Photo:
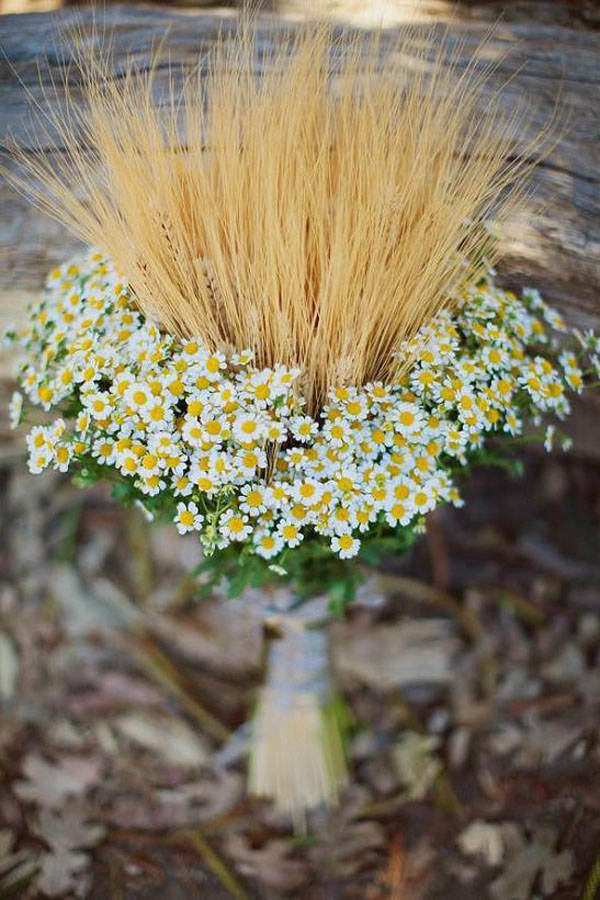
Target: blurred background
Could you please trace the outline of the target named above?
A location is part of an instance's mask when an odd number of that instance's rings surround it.
[[[120,509],[102,486],[82,493],[56,472],[33,477],[26,470],[22,433],[8,430],[7,405],[13,389],[13,360],[5,352],[0,361],[0,897],[185,898],[419,898],[516,900],[594,897],[600,880],[600,429],[597,398],[578,406],[572,425],[574,449],[568,456],[515,447],[521,478],[499,470],[479,470],[465,487],[466,507],[431,515],[427,534],[410,556],[371,573],[356,607],[334,629],[334,670],[350,712],[349,752],[354,780],[338,809],[315,816],[305,837],[295,837],[267,806],[244,797],[244,739],[227,740],[249,716],[265,658],[262,626],[251,600],[195,602],[188,572],[198,560],[197,543],[167,527],[150,528],[137,512]],[[498,60],[507,108],[525,96],[536,126],[558,107],[565,122],[552,153],[536,173],[538,212],[510,225],[500,275],[506,285],[534,284],[579,327],[600,327],[600,5],[595,2],[445,2],[441,0],[275,0],[261,4],[265,27],[323,15],[352,28],[450,28],[464,40],[465,57],[494,26],[488,53]],[[92,28],[93,11],[51,0],[0,0],[0,148],[4,157],[9,132],[26,142],[27,95],[40,99],[40,82],[60,71],[60,27]],[[38,294],[46,271],[78,249],[70,235],[32,209],[3,182],[0,186],[0,327],[23,319],[26,300]],[[154,40],[165,36],[173,60],[191,60],[237,9],[200,0],[187,4],[105,4],[106,20],[114,30],[117,55],[133,51],[142,66]]]

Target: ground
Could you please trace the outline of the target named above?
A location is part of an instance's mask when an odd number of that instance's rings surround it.
[[[102,488],[80,492],[62,475],[27,475],[20,439],[4,433],[1,445],[0,652],[0,896],[120,898],[341,898],[491,898],[495,900],[594,897],[592,870],[600,845],[599,659],[600,655],[600,465],[564,456],[521,455],[525,470],[520,480],[498,470],[478,470],[465,487],[466,507],[438,513],[410,558],[389,561],[370,580],[359,605],[333,629],[335,673],[352,717],[348,747],[353,779],[338,809],[313,816],[305,835],[297,835],[265,804],[245,797],[243,757],[224,769],[215,753],[248,715],[261,674],[264,635],[251,601],[194,601],[187,573],[198,558],[197,544],[168,526],[149,527],[135,512],[119,509]]]

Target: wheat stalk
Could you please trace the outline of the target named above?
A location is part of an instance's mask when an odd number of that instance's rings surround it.
[[[76,97],[67,77],[36,115],[37,152],[13,147],[21,169],[9,175],[17,186],[86,241],[102,248],[127,277],[142,310],[174,334],[200,336],[211,347],[253,347],[260,366],[287,363],[304,369],[303,387],[312,413],[318,410],[332,384],[396,378],[398,365],[393,356],[400,343],[460,291],[469,274],[463,260],[479,255],[487,238],[481,221],[507,216],[524,194],[524,177],[542,140],[534,136],[524,153],[514,154],[515,141],[524,121],[524,109],[504,112],[501,92],[489,91],[490,68],[480,52],[466,68],[459,66],[460,50],[445,39],[404,34],[382,55],[381,37],[334,36],[328,25],[306,26],[291,32],[275,31],[268,50],[260,49],[253,21],[244,20],[234,37],[222,36],[179,87],[171,72],[163,104],[154,104],[158,55],[149,71],[140,74],[130,62],[120,80],[111,79],[110,54],[74,54],[80,88]],[[39,135],[65,148],[63,154],[43,152]],[[55,103],[60,87],[65,102]]]

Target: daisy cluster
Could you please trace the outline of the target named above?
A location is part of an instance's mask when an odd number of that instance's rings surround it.
[[[568,391],[581,392],[584,377],[579,358],[586,352],[597,372],[600,368],[600,341],[592,334],[578,335],[582,353],[566,352],[557,338],[567,330],[561,318],[531,289],[520,298],[495,286],[491,276],[475,284],[398,350],[398,361],[412,361],[395,383],[333,388],[318,418],[309,416],[299,388],[300,370],[281,365],[257,369],[251,351],[211,352],[198,339],[178,340],[141,315],[123,278],[98,252],[91,252],[51,272],[42,302],[31,308],[27,330],[11,336],[25,352],[20,384],[30,403],[59,415],[50,424],[33,426],[27,437],[30,470],[36,474],[49,467],[80,472],[96,466],[109,478],[128,485],[147,512],[168,511],[181,533],[197,531],[208,553],[238,543],[276,564],[286,549],[296,547],[308,536],[327,541],[334,555],[344,558],[356,555],[364,538],[376,531],[419,527],[425,514],[442,503],[461,503],[454,477],[491,434],[519,435],[525,419],[551,413],[561,419],[569,413]],[[23,396],[17,393],[11,408],[15,424],[20,420]]]

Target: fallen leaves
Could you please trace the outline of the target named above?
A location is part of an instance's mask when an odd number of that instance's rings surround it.
[[[125,628],[140,621],[141,613],[113,583],[107,579],[98,579],[89,587],[72,567],[65,565],[54,565],[49,571],[48,586],[51,594],[63,609],[65,625],[72,637],[81,637],[93,631],[108,631]]]
[[[31,853],[10,870],[8,882],[5,878],[1,883],[5,891],[16,878],[32,878],[35,874],[35,883],[38,890],[48,897],[59,897],[72,892],[79,897],[85,896],[89,883],[86,873],[90,862],[90,856],[82,850],[98,845],[104,839],[105,831],[104,826],[88,822],[89,816],[83,809],[71,805],[75,800],[80,802],[98,783],[103,768],[99,758],[78,756],[64,756],[56,763],[51,763],[36,754],[30,754],[25,760],[22,768],[25,778],[15,783],[12,789],[22,801],[34,805],[40,811],[34,818],[33,833],[46,844],[47,850],[34,857]]]
[[[335,627],[335,662],[351,715],[353,787],[342,797],[339,808],[310,819],[307,841],[294,841],[267,804],[256,805],[244,795],[244,741],[222,744],[251,708],[252,689],[258,679],[263,641],[259,597],[244,603],[194,602],[178,588],[198,544],[180,544],[177,533],[152,533],[162,552],[153,555],[154,585],[138,610],[129,600],[134,573],[128,570],[129,545],[119,512],[100,494],[77,495],[83,506],[77,541],[69,539],[69,564],[47,565],[64,536],[73,489],[57,478],[30,494],[27,476],[7,496],[20,525],[9,533],[10,563],[20,574],[7,580],[10,596],[0,588],[0,702],[4,702],[0,741],[0,894],[12,896],[109,896],[108,868],[123,896],[188,896],[191,883],[219,898],[233,870],[239,896],[360,896],[370,900],[482,897],[506,900],[570,896],[589,870],[600,839],[598,761],[600,598],[597,585],[563,583],[523,567],[523,556],[511,556],[517,536],[525,529],[544,530],[544,520],[528,512],[514,493],[514,540],[500,533],[506,487],[491,493],[483,480],[475,525],[468,517],[475,506],[448,513],[451,580],[448,596],[430,587],[428,571],[418,553],[384,597],[371,584],[349,620]],[[581,557],[597,558],[598,513],[570,521],[588,543]],[[488,652],[497,674],[487,692],[480,665]],[[442,795],[443,784],[459,798],[458,816]],[[478,543],[483,515],[490,540]]]
[[[293,857],[293,849],[288,840],[280,839],[269,840],[257,847],[252,845],[249,839],[241,833],[233,832],[228,834],[225,840],[225,852],[233,859],[240,874],[256,879],[268,889],[284,893],[299,890],[308,881],[308,872],[305,862]]]
[[[370,857],[385,846],[385,833],[381,825],[376,821],[359,819],[371,799],[367,791],[359,786],[353,785],[347,792],[343,805],[329,810],[324,819],[320,823],[316,834],[317,840],[309,852],[310,858],[319,872],[335,878],[351,878],[368,863]]]
[[[189,768],[198,768],[206,764],[209,758],[209,748],[205,739],[179,718],[143,711],[128,713],[118,717],[114,722],[115,728],[121,735],[141,748],[148,750],[168,764]]]
[[[383,625],[372,626],[368,629],[358,627],[353,624],[337,626],[334,632],[334,659],[336,670],[345,681],[358,681],[380,691],[418,683],[447,683],[451,678],[453,661],[461,645],[455,624],[451,620],[426,618],[422,619],[408,619]]]
[[[552,826],[534,826],[529,833],[525,827],[515,822],[491,823],[478,820],[473,822],[459,835],[457,841],[462,853],[481,857],[488,866],[502,866],[502,873],[493,880],[490,886],[490,896],[495,900],[530,900],[537,878],[542,896],[550,897],[559,886],[569,882],[574,871],[574,858],[571,849],[557,850],[558,830]]]
[[[71,892],[82,898],[86,895],[90,883],[84,876],[90,862],[89,854],[81,851],[97,846],[105,837],[104,826],[87,822],[84,812],[71,809],[59,813],[48,810],[44,810],[40,813],[35,831],[49,849],[39,859],[40,872],[36,882],[39,890],[50,897],[58,897]]]
[[[500,825],[479,820],[474,820],[458,836],[457,843],[462,853],[466,855],[479,857],[489,866],[497,866],[502,862],[505,851],[506,830],[514,827],[511,823]]]
[[[22,769],[25,779],[14,783],[13,790],[21,800],[46,808],[57,808],[69,798],[82,796],[91,788],[95,786],[100,778],[102,763],[98,757],[63,756],[57,764],[50,763],[36,753],[31,753],[24,761]]]
[[[441,762],[435,754],[441,740],[435,735],[420,734],[413,731],[408,731],[402,735],[399,741],[393,749],[393,758],[400,778],[405,788],[405,795],[407,800],[421,800],[427,795],[443,768]]]
[[[242,799],[245,789],[244,777],[240,773],[235,771],[217,770],[209,773],[201,780],[187,783],[177,788],[157,792],[158,797],[166,808],[174,809],[179,808],[182,814],[186,812],[197,822],[208,822],[224,815],[234,808]]]

